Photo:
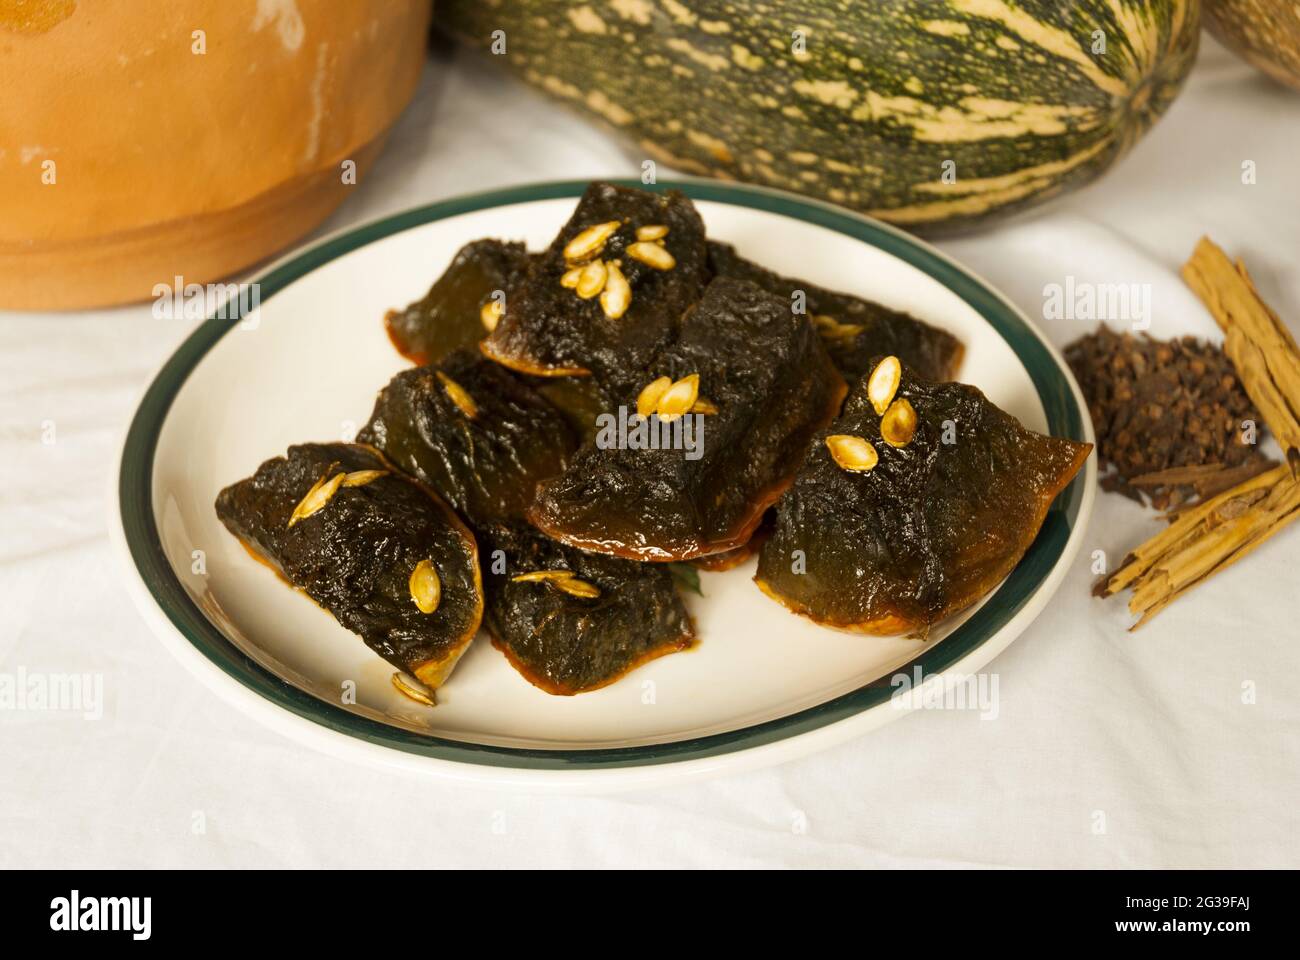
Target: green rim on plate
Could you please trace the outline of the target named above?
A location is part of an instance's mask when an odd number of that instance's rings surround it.
[[[241,684],[291,713],[351,737],[405,752],[455,762],[526,769],[615,768],[700,759],[764,745],[823,727],[889,701],[894,691],[885,677],[814,707],[734,731],[662,744],[592,749],[537,749],[467,743],[404,730],[351,712],[297,688],[253,661],[209,621],[182,586],[166,557],[157,530],[151,495],[155,446],[175,395],[200,360],[239,321],[210,317],[187,338],[150,385],[129,427],[118,482],[124,538],[143,582],[172,624],[200,653]],[[679,189],[694,199],[754,208],[819,225],[875,246],[928,274],[971,305],[1010,346],[1030,374],[1053,435],[1083,439],[1082,417],[1073,393],[1047,347],[1011,306],[976,279],[900,231],[832,206],[775,191],[710,181],[680,181],[648,186],[650,190]],[[897,671],[924,678],[947,669],[988,640],[1022,608],[1051,571],[1064,550],[1080,509],[1085,484],[1082,473],[1057,499],[1033,545],[996,593],[967,622]],[[443,201],[383,219],[325,241],[274,267],[259,280],[262,301],[324,264],[380,238],[447,217],[498,206],[581,195],[588,181],[562,181],[504,189]],[[613,181],[644,187],[639,181]]]

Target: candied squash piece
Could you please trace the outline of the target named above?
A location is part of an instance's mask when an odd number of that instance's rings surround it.
[[[384,318],[389,337],[398,352],[417,365],[437,363],[458,349],[476,348],[500,319],[494,294],[500,289],[508,297],[527,272],[528,264],[537,256],[528,254],[523,245],[485,238],[465,245],[425,296],[401,311],[390,311]],[[608,402],[598,383],[588,376],[538,377],[515,374],[558,408],[583,439],[594,435],[595,419]]]
[[[537,482],[560,472],[579,439],[559,411],[508,370],[483,358],[476,350],[453,351],[441,364],[402,371],[379,393],[370,419],[358,434],[358,439],[377,448],[395,465],[429,485],[472,525],[518,519],[532,502]]]
[[[483,573],[488,599],[485,622],[495,645],[530,683],[553,695],[570,695],[604,687],[652,659],[690,648],[695,642],[694,629],[666,565],[640,563],[586,552],[552,541],[525,523],[489,527],[481,535],[488,553],[501,551],[503,573],[497,574],[487,562]],[[548,575],[558,572],[573,574],[568,583]],[[575,582],[592,587],[593,591],[573,591]]]
[[[434,690],[444,682],[479,628],[484,604],[476,540],[449,507],[426,488],[397,472],[371,448],[357,444],[301,444],[262,464],[253,476],[221,490],[215,508],[223,524],[254,554],[320,605],[382,657]]]
[[[846,390],[808,320],[791,312],[788,304],[745,281],[717,279],[683,321],[680,336],[655,359],[598,436],[579,451],[563,474],[542,484],[528,518],[550,537],[581,549],[645,561],[679,561],[721,553],[745,546],[768,508],[788,486],[809,439],[834,416]],[[639,401],[655,406],[654,414],[635,422]],[[644,448],[643,437],[657,448]]]
[[[876,391],[889,404],[882,417],[868,392],[871,376],[863,377],[850,393],[839,420],[811,442],[796,481],[777,506],[776,528],[761,550],[756,581],[765,593],[795,612],[824,625],[872,634],[926,633],[931,625],[975,603],[1012,571],[1035,538],[1052,503],[1086,461],[1091,444],[1036,434],[989,402],[978,389],[959,383],[929,383],[904,364],[895,390]]]
[[[476,346],[488,333],[494,310],[493,293],[498,290],[507,295],[523,279],[531,259],[522,243],[482,239],[467,244],[459,250],[445,271],[433,284],[424,297],[401,310],[391,310],[383,317],[389,338],[399,353],[417,365],[437,362],[456,349]]]
[[[683,312],[700,297],[707,279],[704,226],[691,201],[677,190],[656,193],[597,182],[587,188],[570,219],[548,249],[532,265],[520,286],[508,298],[503,316],[483,345],[484,352],[496,361],[521,372],[540,376],[591,375],[615,392],[627,387],[674,335]],[[637,239],[649,227],[667,227],[656,240]],[[644,245],[652,246],[668,256],[647,255]]]
[[[868,372],[870,361],[880,355],[896,355],[920,376],[933,381],[947,381],[954,378],[964,353],[964,345],[952,335],[904,313],[871,301],[823,288],[799,279],[784,277],[739,256],[732,246],[710,240],[707,245],[710,267],[715,275],[749,280],[790,303],[794,291],[804,291],[806,311],[815,323],[832,360],[847,382],[854,383]]]

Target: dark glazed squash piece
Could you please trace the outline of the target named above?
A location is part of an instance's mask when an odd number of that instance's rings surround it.
[[[384,318],[389,337],[398,352],[417,365],[437,362],[453,350],[475,346],[489,333],[482,316],[496,290],[507,293],[526,275],[530,257],[522,243],[510,243],[494,239],[482,239],[467,244],[458,251],[451,263],[423,298],[400,310],[389,311]]]
[[[222,490],[215,503],[219,519],[246,547],[329,612],[384,659],[435,689],[443,683],[479,628],[484,606],[475,539],[451,510],[430,491],[398,473],[376,453],[363,445],[335,443],[293,445],[285,456],[263,462],[254,475]]]
[[[883,355],[895,355],[923,378],[940,382],[954,379],[964,353],[964,345],[950,334],[904,313],[867,300],[819,287],[802,280],[784,277],[739,256],[734,247],[709,240],[708,251],[710,266],[715,275],[749,280],[790,303],[794,291],[802,289],[806,298],[806,310],[816,325],[831,358],[848,383],[855,383],[868,372],[871,359]]]
[[[623,397],[628,421],[659,384],[667,388],[657,402],[657,413],[644,421],[647,431],[678,431],[677,448],[639,449],[616,441],[612,429],[581,449],[565,473],[543,484],[528,518],[549,536],[582,549],[645,561],[687,560],[732,550],[747,543],[766,510],[788,486],[811,436],[833,418],[846,390],[807,318],[791,313],[788,304],[747,282],[718,278],[683,322],[680,338],[655,359],[641,378],[644,385]],[[695,377],[697,390],[690,411],[679,411],[671,405]],[[682,421],[661,422],[658,414],[689,413]]]
[[[556,410],[512,373],[478,354],[462,351],[449,356],[442,366],[403,371],[381,393],[360,438],[382,450],[387,458],[436,490],[462,513],[479,539],[487,604],[486,622],[495,644],[527,679],[551,694],[572,694],[606,685],[647,660],[688,647],[694,641],[693,627],[667,570],[624,560],[593,556],[548,540],[523,520],[524,508],[538,482],[558,473],[579,441]]]
[[[692,647],[695,639],[693,625],[677,593],[671,573],[666,566],[638,563],[581,551],[550,540],[525,523],[494,527],[481,534],[488,552],[501,551],[504,573],[496,574],[490,560],[485,560],[484,577],[488,600],[485,622],[495,645],[527,680],[550,694],[570,695],[603,687],[650,660]],[[552,574],[565,572],[573,576],[556,579]]]
[[[545,376],[591,374],[614,389],[624,389],[674,335],[682,313],[701,296],[707,277],[704,226],[691,201],[678,191],[655,193],[594,182],[585,192],[574,213],[550,247],[533,263],[524,282],[507,299],[504,315],[482,347],[487,356],[520,372]],[[589,267],[585,280],[576,275]]]
[[[518,519],[531,502],[537,482],[560,472],[579,439],[559,411],[506,369],[467,349],[452,353],[440,364],[399,372],[379,394],[370,420],[358,434],[358,439],[377,448],[394,464],[432,487],[473,525]]]
[[[977,388],[957,383],[930,383],[902,366],[900,379],[890,380],[887,367],[895,358],[880,358],[886,366],[881,375],[864,378],[849,394],[841,418],[812,442],[795,483],[778,504],[776,529],[761,551],[756,581],[763,591],[789,608],[824,625],[872,634],[926,633],[930,625],[973,604],[1011,572],[1035,538],[1052,502],[1085,462],[1092,445],[1033,433],[987,400]]]
[[[527,253],[523,245],[485,238],[465,245],[425,296],[401,311],[390,311],[384,318],[389,337],[398,352],[417,365],[436,363],[458,349],[476,348],[489,332],[489,325],[497,319],[492,295],[499,289],[508,296],[526,274],[530,260],[537,258]],[[594,435],[596,416],[605,408],[605,397],[591,377],[527,377],[521,374],[522,378],[560,410],[582,438]]]

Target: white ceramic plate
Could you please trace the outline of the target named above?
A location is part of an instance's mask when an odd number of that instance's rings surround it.
[[[552,697],[526,683],[483,637],[471,647],[432,709],[412,703],[391,688],[391,668],[324,612],[255,562],[219,523],[212,508],[217,491],[296,442],[347,439],[367,419],[377,389],[405,365],[383,333],[382,312],[419,298],[463,243],[486,235],[521,240],[542,249],[566,220],[585,184],[568,182],[517,188],[439,203],[334,236],[283,260],[260,276],[261,307],[241,322],[209,318],[161,369],[134,417],[122,454],[114,522],[132,594],[158,637],[215,691],[284,732],[328,752],[451,777],[531,788],[606,789],[657,783],[786,759],[848,738],[904,713],[889,680],[900,671],[948,683],[979,669],[1016,637],[1048,601],[1079,545],[1096,488],[1094,459],[1058,500],[1034,545],[1012,575],[976,609],[939,626],[927,641],[870,638],[823,629],[784,611],[752,585],[753,562],[727,573],[702,574],[703,597],[687,597],[702,642],[692,651],[659,659],[606,688],[571,698]],[[781,272],[884,302],[949,330],[967,345],[961,376],[1034,430],[1091,441],[1083,401],[1059,354],[1004,298],[935,250],[888,226],[794,195],[713,182],[672,183],[695,198],[711,237],[735,244],[743,255]]]

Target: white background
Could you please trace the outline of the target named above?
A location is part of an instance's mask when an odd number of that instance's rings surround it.
[[[1300,866],[1300,527],[1292,529],[1130,635],[1123,601],[1090,599],[1088,555],[1099,548],[1114,559],[1160,527],[1153,514],[1115,495],[1100,495],[1080,560],[1047,610],[992,668],[999,680],[1000,713],[924,711],[842,747],[776,768],[653,792],[593,798],[541,797],[467,790],[357,767],[308,752],[237,713],[188,676],[149,633],[121,589],[107,537],[105,501],[121,434],[150,375],[191,330],[188,321],[159,321],[141,307],[50,315],[0,314],[0,671],[89,672],[104,676],[106,709],[99,721],[54,712],[0,711],[0,866],[927,866]],[[1152,283],[1154,336],[1216,335],[1218,330],[1176,274],[1202,232],[1248,262],[1264,295],[1295,331],[1300,323],[1300,94],[1270,83],[1207,39],[1188,88],[1165,119],[1100,183],[1008,225],[940,246],[1000,287],[1032,318],[1041,318],[1044,284],[1077,281]],[[472,57],[435,58],[380,161],[321,233],[464,192],[546,179],[638,175],[640,157]],[[1054,321],[1044,327],[1059,347],[1092,327],[1088,321]],[[1258,183],[1241,184],[1244,160],[1256,162]],[[42,422],[56,423],[57,443],[41,444]],[[1248,682],[1258,702],[1242,703]]]

